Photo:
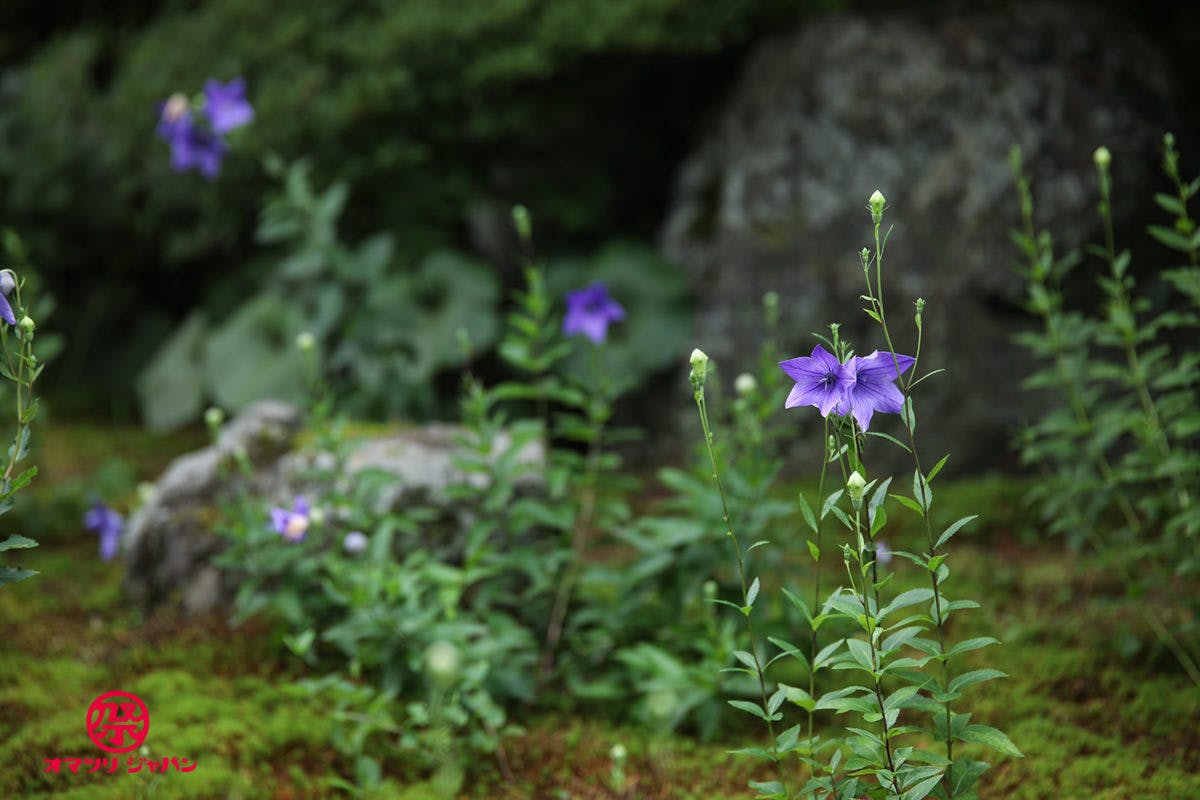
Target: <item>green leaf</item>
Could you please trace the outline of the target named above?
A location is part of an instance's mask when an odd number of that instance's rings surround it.
[[[927,479],[928,481],[932,482],[937,475],[941,470],[951,455],[947,452],[937,463],[928,474]]]
[[[805,620],[811,623],[812,619],[812,614],[810,609],[805,601],[795,593],[785,587],[781,590],[785,595],[801,613]]]
[[[37,571],[19,568],[0,567],[0,585],[17,582],[37,574]]]
[[[874,674],[874,668],[872,664],[872,650],[870,644],[864,640],[856,639],[847,639],[847,646],[851,656],[857,664],[869,673]]]
[[[925,516],[924,510],[917,502],[910,498],[899,494],[892,494],[888,495],[906,507],[923,517]]]
[[[964,526],[980,516],[976,514],[967,516],[959,519],[945,529],[939,538],[935,546],[935,549],[939,548],[959,531]]]
[[[769,718],[762,707],[754,703],[741,700],[727,700],[728,704],[735,708],[758,717],[765,721]]]
[[[20,535],[11,535],[5,540],[0,543],[0,552],[12,549],[23,548],[33,548],[39,546],[37,541]]]
[[[820,550],[813,540],[807,540],[808,549],[813,560],[819,562],[820,560]]]
[[[922,800],[930,794],[938,785],[942,779],[942,774],[940,773],[923,780],[905,791],[902,796],[902,800]]]
[[[959,654],[975,650],[987,646],[1000,643],[993,637],[984,637],[977,637],[960,642],[952,647],[947,653],[947,657],[952,657]]]
[[[759,670],[759,666],[755,660],[754,656],[749,652],[741,650],[736,650],[731,654],[740,662],[751,670],[756,674]]]
[[[759,578],[756,577],[753,581],[746,595],[746,608],[752,608],[760,590],[760,583]]]
[[[782,652],[773,658],[769,663],[773,663],[777,659],[786,656],[790,656],[798,660],[807,667],[809,666],[807,657],[804,654],[797,646],[785,640],[768,635],[767,640],[779,647]]]
[[[818,533],[818,526],[814,514],[802,492],[798,496],[798,502],[802,516],[805,522],[814,533]]]
[[[897,610],[924,602],[932,599],[933,595],[932,589],[926,588],[918,588],[905,591],[898,595],[880,612],[879,617],[881,620],[886,618],[889,614]]]
[[[963,741],[983,744],[999,752],[1013,757],[1022,758],[1024,754],[1019,751],[1006,734],[994,728],[978,724],[968,724],[960,733],[958,738]]]
[[[830,661],[846,640],[842,639],[834,642],[828,645],[819,652],[813,660],[813,669],[817,670]]]
[[[950,681],[949,687],[950,693],[958,692],[967,687],[993,679],[1007,677],[1007,674],[995,669],[978,669],[957,676]]]

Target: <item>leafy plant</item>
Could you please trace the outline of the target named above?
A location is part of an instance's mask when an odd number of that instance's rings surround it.
[[[348,195],[346,184],[338,182],[319,192],[313,189],[309,164],[301,161],[288,167],[274,157],[268,160],[268,171],[283,181],[283,193],[265,203],[257,236],[264,245],[286,245],[287,251],[256,293],[219,322],[196,310],[161,348],[139,378],[139,394],[148,423],[166,429],[195,420],[210,401],[233,411],[264,395],[296,400],[303,398],[306,377],[295,340],[302,332],[311,336],[339,406],[356,415],[401,413],[427,417],[435,406],[434,379],[441,371],[464,363],[454,335],[461,327],[481,346],[489,346],[497,334],[498,281],[490,267],[451,251],[431,253],[411,268],[401,264],[393,237],[377,233],[354,247],[343,242],[337,229]]]
[[[20,463],[29,457],[31,425],[38,413],[38,401],[33,395],[33,385],[44,367],[33,349],[36,326],[22,299],[23,279],[9,269],[0,270],[0,376],[12,383],[15,400],[15,431],[7,453],[0,463],[0,516],[13,508],[16,495],[27,486],[37,474],[37,465],[19,469]],[[26,568],[0,566],[0,586],[25,579],[38,573]],[[0,541],[0,552],[37,547],[38,543],[29,537],[13,534]]]
[[[1181,176],[1174,137],[1167,133],[1163,143],[1163,166],[1172,192],[1156,194],[1156,202],[1171,218],[1171,226],[1153,225],[1148,230],[1157,241],[1177,253],[1182,263],[1159,272],[1159,286],[1138,290],[1128,250],[1117,251],[1111,213],[1111,155],[1105,147],[1095,152],[1105,243],[1087,250],[1105,270],[1094,275],[1103,300],[1098,309],[1080,308],[1066,289],[1068,276],[1090,264],[1077,253],[1056,256],[1050,232],[1035,230],[1031,184],[1024,174],[1018,149],[1011,154],[1024,227],[1013,236],[1026,261],[1020,270],[1027,289],[1026,308],[1041,322],[1041,331],[1024,333],[1019,339],[1045,366],[1026,381],[1027,387],[1048,393],[1056,403],[1021,432],[1019,447],[1023,463],[1040,468],[1046,478],[1029,495],[1048,528],[1078,544],[1088,544],[1103,561],[1117,570],[1131,593],[1139,597],[1154,585],[1178,580],[1185,589],[1159,601],[1137,604],[1150,627],[1196,683],[1200,684],[1200,650],[1193,585],[1200,568],[1200,510],[1196,490],[1200,469],[1200,355],[1189,345],[1200,322],[1200,232],[1187,207],[1200,190],[1200,178],[1187,183]],[[1182,607],[1173,609],[1170,597],[1183,598]],[[1163,304],[1150,301],[1154,296],[1171,298]]]
[[[949,456],[926,468],[916,441],[917,420],[913,390],[935,371],[919,375],[924,301],[917,299],[915,356],[898,354],[885,309],[882,265],[887,236],[880,234],[886,200],[878,191],[870,199],[875,248],[860,251],[868,316],[878,323],[888,350],[859,357],[834,326],[809,357],[790,359],[779,364],[795,382],[786,406],[815,405],[826,419],[817,511],[800,495],[800,513],[813,536],[806,545],[820,575],[821,560],[840,550],[847,581],[821,597],[819,577],[811,604],[793,590],[784,593],[804,618],[808,648],[780,637],[766,636],[774,651],[764,648],[755,614],[763,583],[752,571],[752,555],[771,543],[736,533],[731,493],[727,493],[705,396],[710,362],[700,350],[693,352],[690,377],[722,512],[722,526],[735,551],[738,583],[733,600],[716,600],[741,615],[748,649],[734,651],[735,671],[757,683],[754,699],[728,701],[732,706],[763,721],[768,733],[767,747],[745,747],[741,752],[773,765],[776,779],[750,783],[762,798],[882,798],[916,800],[930,796],[953,800],[975,798],[974,784],[988,765],[956,752],[958,743],[980,743],[1010,757],[1022,755],[1002,731],[973,721],[962,705],[966,688],[1004,675],[995,669],[955,670],[964,654],[998,642],[990,636],[951,642],[946,626],[954,613],[979,606],[973,601],[948,599],[945,587],[950,574],[946,543],[977,515],[934,527],[933,483]],[[897,591],[898,572],[882,572],[880,534],[887,528],[889,498],[918,516],[928,544],[923,551],[891,553],[911,561],[927,586]],[[867,479],[866,455],[880,440],[903,449],[914,462],[911,493],[893,490],[893,477]],[[826,710],[855,716],[838,739],[821,739],[814,734],[813,716]],[[808,690],[771,679],[771,669],[788,661],[797,665],[809,675]],[[900,413],[908,441],[868,428],[875,413]],[[857,683],[818,691],[817,675],[824,670],[848,671]],[[797,791],[785,763],[792,754],[805,765],[808,779]],[[844,529],[843,538],[833,546],[824,527],[830,518]],[[785,727],[785,708],[799,708],[805,720]],[[842,634],[832,623],[848,624],[852,633]],[[929,739],[941,743],[937,752],[924,745]],[[825,494],[829,482],[841,486]],[[840,473],[830,480],[829,467]]]

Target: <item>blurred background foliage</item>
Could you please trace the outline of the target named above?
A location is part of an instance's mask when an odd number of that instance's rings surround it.
[[[392,340],[416,331],[430,340],[470,318],[477,349],[490,343],[509,289],[520,276],[507,211],[517,201],[533,211],[538,254],[611,258],[613,241],[649,242],[662,219],[676,167],[693,146],[752,43],[809,15],[844,8],[882,8],[869,0],[501,0],[387,2],[286,0],[275,3],[166,0],[10,0],[0,6],[0,222],[18,232],[60,309],[53,322],[68,344],[43,381],[57,409],[121,420],[140,418],[138,396],[160,398],[149,419],[165,426],[191,416],[200,403],[238,404],[255,373],[227,376],[222,352],[252,333],[247,350],[280,357],[298,328],[321,328],[327,368],[363,389],[357,413],[425,415],[457,381],[445,373],[460,358],[448,345],[407,343],[398,356]],[[174,91],[195,92],[205,79],[244,76],[258,117],[239,136],[218,180],[171,172],[166,145],[153,136],[159,103]],[[311,191],[330,202],[339,255],[322,254],[311,233],[271,231],[285,166],[263,169],[269,153],[288,165],[301,162]],[[411,295],[389,316],[385,303],[419,284],[426,301],[459,269],[476,288],[475,296],[425,308]],[[1186,3],[1163,0],[1157,22],[1184,55],[1199,40]],[[644,243],[627,289],[648,296],[671,272]],[[298,383],[294,364],[277,358],[259,378],[284,395]],[[359,295],[380,305],[360,314]],[[285,307],[306,280],[318,282]],[[165,413],[168,387],[178,420]],[[341,287],[328,298],[320,290],[332,281]],[[398,375],[403,388],[387,396]]]
[[[533,209],[539,250],[587,252],[613,236],[648,237],[659,222],[673,166],[686,152],[707,100],[732,74],[739,52],[754,36],[804,11],[819,11],[837,3],[728,0],[695,4],[677,0],[528,0],[368,2],[143,2],[6,4],[0,39],[0,219],[21,232],[61,306],[75,310],[55,321],[71,344],[48,377],[67,408],[133,415],[132,380],[174,330],[178,367],[221,362],[213,320],[226,320],[226,340],[237,327],[274,329],[278,346],[297,328],[331,322],[312,310],[242,305],[281,272],[302,283],[294,261],[305,249],[269,225],[270,207],[255,233],[260,201],[273,185],[259,158],[267,151],[306,161],[306,174],[319,188],[337,184],[338,226],[361,282],[385,260],[384,269],[431,276],[458,258],[473,279],[485,267],[453,250],[512,260],[507,209],[518,200]],[[194,91],[209,76],[225,80],[244,74],[257,118],[242,132],[217,181],[170,172],[165,144],[153,138],[158,104],[173,91]],[[178,386],[161,373],[142,378],[143,390],[173,385],[183,408],[194,406],[200,375]],[[484,303],[517,272],[508,264],[480,284]],[[367,399],[370,411],[421,411],[431,399],[415,397],[398,409]],[[243,389],[231,386],[225,394],[206,391],[205,402],[236,399]],[[486,345],[495,333],[472,331]]]

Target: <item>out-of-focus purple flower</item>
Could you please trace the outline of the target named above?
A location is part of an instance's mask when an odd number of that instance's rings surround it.
[[[892,561],[893,555],[889,546],[882,540],[875,540],[875,556],[876,562],[880,565],[886,565]]]
[[[626,314],[625,309],[613,300],[603,282],[595,282],[584,288],[569,292],[566,296],[567,309],[562,328],[564,334],[573,335],[581,333],[598,345],[605,341],[609,323],[625,319]]]
[[[100,501],[98,499],[85,514],[83,520],[84,526],[99,535],[99,554],[103,561],[110,561],[116,556],[120,537],[123,527],[123,517]]]
[[[254,118],[254,109],[245,98],[245,80],[236,78],[224,84],[212,79],[204,84],[203,116],[198,115],[185,95],[176,92],[161,105],[157,135],[171,144],[173,169],[180,172],[195,168],[209,179],[216,178],[227,148],[223,135],[248,123]]]
[[[216,134],[221,135],[249,123],[254,117],[254,109],[245,98],[245,80],[239,77],[231,80],[223,85],[217,80],[208,80],[204,86],[205,105],[204,110],[212,129]]]
[[[293,509],[289,510],[279,507],[271,508],[270,515],[272,528],[290,542],[297,542],[304,539],[311,522],[311,512],[307,500],[302,496],[297,496],[294,502]]]
[[[905,398],[894,382],[916,362],[909,356],[877,351],[866,357],[853,356],[844,364],[818,344],[809,357],[800,357],[780,362],[780,367],[796,382],[785,402],[785,408],[806,405],[816,406],[824,417],[832,412],[840,416],[852,416],[863,431],[867,431],[874,412],[900,413]]]
[[[823,416],[827,416],[844,398],[846,392],[853,380],[844,366],[818,343],[809,357],[798,357],[780,362],[780,367],[795,383],[785,403],[785,408],[807,405],[817,407]]]
[[[16,277],[14,272],[10,269],[4,269],[0,271],[0,318],[9,323],[15,325],[16,323],[16,317],[7,297],[16,287]]]
[[[157,134],[171,145],[172,169],[181,172],[196,167],[206,178],[212,179],[219,173],[221,162],[227,149],[222,139],[210,129],[197,125],[186,99],[177,93],[162,105]]]
[[[904,396],[894,382],[915,363],[915,358],[890,352],[876,351],[866,357],[853,357],[846,364],[846,370],[852,381],[843,400],[837,406],[836,413],[843,415],[852,415],[864,432],[868,429],[870,420],[874,412],[899,413],[903,407]]]
[[[363,552],[367,547],[369,543],[368,537],[362,532],[356,530],[350,532],[345,536],[343,544],[344,549],[348,554],[356,555]]]

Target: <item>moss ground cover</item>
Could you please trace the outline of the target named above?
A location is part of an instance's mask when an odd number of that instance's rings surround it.
[[[13,524],[35,525],[43,546],[30,553],[26,565],[43,573],[0,593],[0,624],[9,634],[0,645],[0,797],[141,798],[211,797],[284,798],[337,796],[336,780],[353,780],[353,768],[330,747],[328,710],[288,688],[303,668],[278,647],[266,626],[252,622],[233,630],[219,617],[185,619],[165,610],[144,616],[122,600],[120,566],[98,561],[95,538],[78,524],[86,493],[82,479],[98,470],[125,484],[154,475],[170,455],[193,442],[140,440],[125,431],[62,427],[46,434],[42,477],[27,514],[9,516]],[[957,616],[955,637],[971,636],[973,627],[998,632],[1005,646],[973,655],[1011,676],[981,689],[977,710],[1009,733],[1027,758],[998,761],[981,783],[981,796],[999,798],[1188,798],[1200,796],[1200,694],[1143,628],[1134,604],[1154,602],[1154,596],[1121,601],[1118,577],[1022,530],[1018,482],[994,479],[945,486],[943,500],[986,509],[984,523],[961,552],[953,581],[988,600],[983,610]],[[618,714],[596,711],[544,713],[515,709],[525,732],[507,739],[496,759],[477,761],[465,796],[503,798],[715,798],[747,796],[745,781],[756,774],[754,764],[725,754],[760,734],[736,716],[715,743],[654,733],[620,722]],[[44,773],[45,758],[98,755],[82,728],[90,699],[114,688],[146,699],[151,712],[150,756],[189,757],[198,767],[189,774]],[[401,753],[381,753],[386,777],[378,796],[416,799],[436,796],[434,787],[415,778]],[[629,751],[623,781],[616,780],[610,749],[619,742]]]

